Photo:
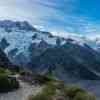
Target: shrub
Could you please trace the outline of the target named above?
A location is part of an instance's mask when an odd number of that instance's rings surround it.
[[[78,86],[73,85],[69,85],[65,87],[65,93],[68,98],[69,96],[69,100],[96,100],[95,96],[89,93],[82,89]]]
[[[11,77],[13,78],[9,77],[8,77],[10,73],[8,70],[0,69],[0,92],[6,92],[10,91],[14,89],[17,89],[19,86],[19,84],[17,80],[16,79],[16,78]]]
[[[55,80],[50,77],[49,79],[49,77],[37,76],[36,80],[37,79],[41,82],[46,84],[42,84],[45,85],[45,89],[44,87],[43,89],[40,93],[35,96],[32,96],[28,99],[31,100],[97,100],[94,98],[96,97],[91,94],[80,88],[79,86],[75,85],[68,85],[66,86],[63,81],[61,81]]]
[[[67,96],[70,98],[74,98],[74,96],[79,92],[83,92],[81,93],[86,92],[78,86],[73,85],[69,85],[67,86],[66,86],[64,90],[65,90],[66,97]]]
[[[81,92],[78,92],[74,98],[73,100],[96,100],[96,97],[93,95],[86,92],[85,93]]]
[[[46,85],[44,89],[43,89],[41,93],[40,93],[35,96],[32,96],[28,99],[31,100],[56,100],[56,97],[60,98],[58,97],[60,97],[64,98],[64,100],[96,100],[95,97],[96,96],[92,96],[94,95],[88,93],[80,88],[81,87],[75,86],[67,86],[67,87],[63,85],[61,81],[60,83],[56,81],[55,82],[53,81],[51,82],[50,82],[47,84]],[[58,91],[60,92],[57,92]]]
[[[54,85],[50,83],[51,84],[47,83],[49,84],[47,85],[43,88],[42,92],[37,95],[34,97],[30,97],[29,100],[54,100],[52,98],[55,94],[56,93],[56,89]]]
[[[40,84],[44,84],[49,82],[53,80],[52,79],[46,76],[42,75],[35,75],[33,78],[36,82]]]

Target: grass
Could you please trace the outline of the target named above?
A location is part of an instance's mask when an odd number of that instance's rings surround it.
[[[45,86],[42,91],[35,96],[32,96],[28,99],[31,100],[96,100],[95,96],[90,93],[89,93],[82,89],[78,86],[74,85],[68,85],[66,86],[62,81],[54,80],[49,80],[51,81],[47,81],[45,84]]]
[[[49,83],[51,84],[46,85],[43,89],[41,93],[38,94],[34,97],[30,97],[29,100],[52,100],[52,98],[55,94],[56,90],[56,88],[53,84]]]
[[[78,92],[81,93],[79,92],[84,93],[85,93],[85,90],[81,89],[79,86],[75,85],[68,85],[64,87],[64,92],[65,90],[66,96],[67,96],[71,99],[75,97]]]
[[[85,92],[84,93],[82,92],[78,92],[74,98],[72,99],[75,100],[96,100],[96,97],[93,95],[89,93]]]
[[[66,96],[70,97],[69,98],[69,100],[96,100],[96,98],[93,94],[89,93],[86,91],[82,89],[78,86],[74,85],[68,85],[68,87],[67,85],[65,89],[64,87],[64,90],[66,94]]]

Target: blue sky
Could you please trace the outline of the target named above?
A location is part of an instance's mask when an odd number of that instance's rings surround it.
[[[100,0],[0,0],[0,19],[5,19],[22,20],[26,20],[30,22],[30,23],[43,30],[45,30],[53,32],[57,34],[58,35],[63,35],[72,34],[86,36],[90,37],[100,36],[100,12],[99,14],[100,6]]]

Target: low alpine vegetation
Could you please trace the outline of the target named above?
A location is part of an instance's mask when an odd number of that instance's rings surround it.
[[[68,85],[66,86],[62,81],[54,80],[52,81],[46,82],[46,85],[45,83],[44,87],[41,92],[34,96],[29,97],[29,100],[96,100],[95,96],[90,93],[89,93],[77,86],[73,85]]]
[[[11,91],[15,89],[19,88],[19,84],[17,80],[15,80],[17,79],[11,76],[11,72],[7,69],[0,68],[0,93],[5,92]]]

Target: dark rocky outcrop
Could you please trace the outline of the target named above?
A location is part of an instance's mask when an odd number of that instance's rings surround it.
[[[34,59],[33,60],[32,67],[30,68],[33,68],[33,71],[41,73],[46,73],[50,70],[52,70],[55,74],[59,76],[59,75],[62,76],[67,77],[67,76],[76,78],[85,79],[100,79],[100,69],[99,65],[100,67],[100,62],[99,60],[100,54],[96,52],[96,51],[92,49],[87,46],[79,46],[79,45],[68,42],[65,45],[57,47],[45,49],[47,50],[40,55]],[[98,58],[97,56],[98,54]]]

